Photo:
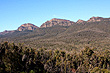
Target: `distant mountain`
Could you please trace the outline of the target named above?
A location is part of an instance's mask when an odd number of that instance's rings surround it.
[[[18,28],[17,30],[19,31],[32,30],[38,29],[40,27],[34,26],[36,25],[29,23],[25,23],[27,24],[23,24],[19,27]]]
[[[48,27],[51,27],[57,25],[65,26],[69,26],[75,23],[75,22],[69,20],[61,19],[54,18],[52,19],[51,20],[46,22],[41,25],[41,29],[42,28],[46,27],[44,28]]]
[[[4,35],[10,33],[12,33],[16,30],[10,31],[6,30],[2,32],[0,32],[0,35]]]
[[[15,32],[16,31],[20,31],[33,30],[40,28],[36,26],[35,25],[30,23],[25,23],[27,24],[23,24],[19,27],[17,28],[19,29],[10,31],[6,30],[2,32],[0,32],[0,35],[4,35],[8,34],[12,33],[11,34]]]
[[[62,19],[54,18],[49,21],[47,21],[41,25],[40,28],[52,27],[57,25],[64,26],[69,26],[75,24],[79,24],[89,22],[93,22],[106,21],[110,21],[110,18],[96,17],[92,17],[87,21],[85,21],[80,19],[76,22],[75,22],[68,20]],[[11,31],[6,31],[8,30],[1,32],[0,31],[0,35],[4,35],[8,33],[13,33],[15,31],[20,31],[31,30],[35,30],[39,28],[39,27],[38,27],[31,23],[24,23],[26,24],[22,24],[20,27],[19,26],[17,30]]]
[[[106,49],[104,48],[110,48],[110,18],[95,17],[91,17],[88,21],[79,20],[76,22],[71,21],[62,19],[57,19],[55,18],[42,24],[40,28],[30,23],[25,24],[21,25],[18,29],[12,32],[11,31],[5,31],[0,33],[1,34],[6,34],[0,36],[0,42],[7,41],[9,41],[19,43],[24,43],[29,46],[31,47],[38,48],[46,47],[47,48],[53,48],[51,49],[58,48],[62,48],[67,49],[65,48],[74,49],[81,48],[87,45],[88,46],[100,48]],[[11,32],[11,34],[9,33]],[[49,28],[46,28],[47,27]]]
[[[69,20],[61,19],[54,18],[49,21],[46,21],[46,22],[42,24],[40,28],[42,28],[51,27],[56,25],[65,26],[69,26],[75,24],[75,22]],[[110,21],[110,18],[96,17],[92,17],[87,21],[81,20],[79,19],[76,23],[78,24],[88,22],[92,22],[105,21]]]
[[[110,18],[97,17],[92,17],[86,22],[91,22],[104,21],[110,21]]]

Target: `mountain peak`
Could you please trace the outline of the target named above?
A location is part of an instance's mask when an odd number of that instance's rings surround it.
[[[33,24],[29,23],[24,23],[26,24],[22,24],[20,27],[19,26],[17,30],[19,31],[30,30],[34,30],[38,28],[38,27]]]
[[[59,20],[61,19],[55,18],[54,18],[49,21]]]
[[[48,21],[47,21],[41,25],[41,28],[50,27],[57,25],[65,26],[69,26],[75,23],[76,22],[73,22],[69,20],[63,19],[54,18],[52,19]]]
[[[94,22],[103,20],[103,18],[101,17],[92,17],[87,21],[90,22]]]
[[[50,22],[53,21],[69,21],[71,20],[62,19],[56,18],[54,18],[50,20]]]
[[[82,23],[86,21],[80,19],[75,23]]]
[[[106,18],[100,17],[92,17],[86,22],[93,22],[102,21],[106,21],[110,20],[110,18]]]

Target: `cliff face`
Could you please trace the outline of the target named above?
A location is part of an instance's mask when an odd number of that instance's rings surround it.
[[[55,18],[51,19],[51,20],[46,22],[41,25],[41,28],[51,27],[55,25],[68,26],[69,26],[75,23],[76,22],[68,21],[70,20],[60,19]]]
[[[47,21],[41,25],[41,28],[51,27],[57,25],[65,26],[69,26],[73,24],[75,24],[75,22],[69,20],[61,19],[54,18],[49,21]],[[86,22],[91,22],[104,21],[110,21],[110,18],[96,17],[91,17],[90,19],[86,21],[82,20],[79,19],[76,23],[78,24],[82,23],[82,24]]]
[[[97,17],[92,17],[86,22],[91,22],[104,21],[109,21],[110,19],[110,18]]]
[[[19,29],[16,30],[20,31],[29,30],[34,30],[38,28],[38,27],[30,23],[25,23],[27,24],[24,24],[17,28]]]

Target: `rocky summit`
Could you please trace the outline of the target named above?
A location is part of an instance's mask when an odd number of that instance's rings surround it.
[[[22,24],[20,27],[19,26],[17,30],[20,31],[30,30],[34,30],[38,28],[38,27],[33,24],[29,23],[24,23],[26,24]]]
[[[86,21],[79,19],[76,23],[80,24],[78,23],[84,23]]]
[[[86,22],[91,22],[104,21],[109,21],[110,19],[110,18],[97,17],[92,17]]]
[[[65,26],[69,26],[75,23],[75,22],[69,20],[61,19],[54,18],[52,19],[51,20],[46,22],[41,25],[41,28],[51,27],[57,25]]]

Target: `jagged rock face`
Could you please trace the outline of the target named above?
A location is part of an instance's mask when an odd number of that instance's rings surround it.
[[[46,22],[41,25],[41,28],[51,27],[55,25],[68,26],[69,26],[75,23],[76,22],[68,21],[70,20],[60,19],[55,18],[51,19],[51,20]]]
[[[27,23],[22,25],[16,30],[20,31],[29,30],[34,30],[38,28],[38,27],[30,23]]]
[[[110,18],[106,18],[98,17],[94,17],[90,18],[87,22],[91,22],[102,21],[109,21],[110,19]]]
[[[86,21],[82,20],[79,19],[76,23],[81,24],[79,23],[84,23]]]

